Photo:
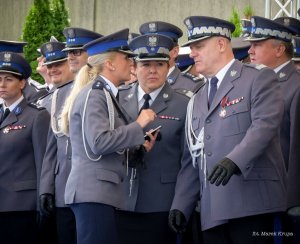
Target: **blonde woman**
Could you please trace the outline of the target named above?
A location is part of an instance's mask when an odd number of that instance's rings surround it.
[[[121,82],[130,78],[130,70],[132,63],[127,41],[128,37],[128,28],[93,41],[84,46],[89,56],[88,64],[79,72],[76,83],[78,87],[74,89],[66,107],[64,122],[65,131],[69,134],[72,147],[72,166],[65,190],[65,203],[69,204],[76,217],[77,241],[80,244],[108,243],[112,244],[117,243],[117,234],[115,220],[115,208],[123,208],[125,191],[123,183],[126,173],[126,161],[125,152],[127,148],[143,144],[147,146],[156,139],[150,135],[151,141],[145,143],[143,129],[147,124],[155,119],[155,113],[149,109],[144,110],[134,122],[128,124],[126,116],[116,101],[117,89]],[[80,86],[85,87],[80,90]]]

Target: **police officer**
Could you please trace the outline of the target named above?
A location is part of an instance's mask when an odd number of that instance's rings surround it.
[[[281,124],[281,130],[280,137],[282,150],[288,175],[288,211],[294,211],[289,208],[300,208],[300,198],[290,193],[294,192],[294,188],[298,188],[299,184],[299,178],[289,177],[289,173],[294,174],[294,172],[290,172],[290,157],[291,143],[300,138],[294,138],[295,135],[292,132],[294,128],[300,126],[300,121],[295,120],[299,117],[295,113],[291,112],[291,108],[292,104],[300,104],[300,102],[294,99],[298,99],[297,92],[300,88],[300,74],[297,70],[292,60],[293,54],[292,35],[296,33],[300,34],[300,21],[296,19],[287,17],[279,18],[273,21],[262,17],[254,16],[251,19],[254,28],[251,34],[247,39],[251,42],[251,47],[249,51],[251,62],[256,64],[258,63],[266,65],[275,71],[278,77],[280,87],[282,91],[284,102],[284,113],[283,120]],[[290,236],[288,239],[292,239]]]
[[[74,215],[70,208],[67,207],[64,202],[64,189],[65,185],[71,165],[71,149],[68,138],[61,132],[61,113],[66,97],[68,96],[73,84],[74,75],[70,70],[66,53],[62,51],[65,47],[65,44],[60,42],[46,42],[41,47],[41,51],[46,58],[44,64],[47,68],[47,73],[49,74],[51,81],[56,88],[51,95],[44,98],[47,102],[46,107],[50,113],[51,117],[51,124],[48,135],[46,152],[44,157],[41,175],[40,190],[40,198],[41,212],[45,217],[54,218],[55,215],[57,229],[58,243],[76,243],[76,228]]]
[[[180,69],[176,65],[176,60],[178,56],[179,50],[178,40],[183,34],[181,29],[174,25],[166,22],[158,21],[152,21],[144,23],[140,26],[139,30],[141,34],[151,34],[155,33],[165,35],[172,39],[174,43],[174,48],[170,51],[169,70],[167,82],[171,85],[172,88],[176,89],[180,89],[193,90],[198,81],[199,80],[193,80],[189,75],[185,75],[181,73]]]
[[[235,28],[233,24],[221,19],[203,16],[192,16],[183,20],[188,30],[188,42],[184,45],[189,45],[191,49],[191,56],[195,60],[197,71],[204,75],[208,81],[190,100],[187,111],[186,130],[186,138],[181,170],[178,175],[174,198],[169,217],[169,224],[174,231],[179,232],[184,230],[186,221],[189,217],[198,199],[200,199],[200,212],[204,243],[273,243],[273,237],[261,236],[262,231],[274,233],[274,214],[286,209],[285,172],[284,163],[280,149],[279,130],[283,112],[283,103],[277,79],[274,72],[270,69],[243,64],[239,61],[235,61],[230,42],[231,34]]]
[[[127,112],[133,122],[136,119],[140,111],[146,106],[151,108],[157,114],[157,119],[144,128],[145,131],[161,126],[159,134],[160,140],[157,141],[151,150],[140,157],[136,164],[131,165],[128,175],[125,180],[126,194],[124,211],[118,211],[118,224],[120,231],[120,241],[125,244],[130,243],[176,243],[176,236],[168,226],[168,213],[173,198],[177,174],[180,167],[180,162],[184,137],[184,124],[186,112],[186,108],[189,98],[188,94],[176,91],[166,82],[169,69],[170,50],[172,50],[174,45],[173,41],[169,37],[158,34],[146,34],[132,40],[129,45],[132,51],[138,55],[135,59],[135,67],[138,81],[134,86],[120,90],[120,103]]]
[[[25,88],[23,89],[23,93],[26,99],[30,102],[35,102],[41,97],[47,94],[47,90],[44,85],[41,84],[34,80],[29,77],[26,81]],[[13,52],[18,54],[22,56],[24,56],[23,52],[23,48],[27,43],[28,42],[10,41],[4,40],[0,40],[0,52],[5,52],[5,51],[9,52]]]
[[[82,81],[87,84],[76,97],[70,110],[69,133],[72,149],[72,165],[65,191],[65,203],[69,204],[75,215],[77,232],[77,242],[82,244],[117,243],[118,239],[115,220],[115,207],[124,208],[124,181],[126,170],[124,149],[144,143],[147,148],[150,142],[145,142],[143,128],[150,122],[154,120],[155,114],[151,109],[144,110],[136,120],[127,125],[127,117],[119,106],[116,100],[119,85],[130,78],[130,69],[132,62],[130,58],[132,54],[129,50],[128,43],[128,28],[87,43],[84,47],[89,56],[89,64],[79,72],[76,82],[81,79],[87,79],[95,82]]]
[[[63,30],[63,33],[66,38],[66,48],[63,49],[63,51],[67,52],[69,65],[71,72],[75,74],[76,75],[82,66],[86,65],[88,56],[87,52],[83,49],[83,45],[98,38],[102,37],[102,35],[92,31],[86,29],[80,28],[70,27],[68,27]]]
[[[0,52],[0,97],[4,100],[0,108],[0,155],[1,159],[0,180],[0,243],[15,244],[19,243],[30,244],[38,243],[37,239],[38,233],[37,216],[38,218],[38,207],[37,200],[42,162],[46,146],[47,134],[49,123],[49,115],[47,111],[28,102],[24,97],[22,91],[31,72],[31,68],[28,62],[21,56],[15,53],[9,52]]]

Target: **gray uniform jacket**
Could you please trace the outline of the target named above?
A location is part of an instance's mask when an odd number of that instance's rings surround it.
[[[294,122],[295,118],[295,114],[290,112],[291,105],[293,101],[296,97],[295,96],[297,89],[300,88],[300,71],[297,71],[293,61],[291,61],[285,66],[277,73],[279,81],[280,87],[282,88],[282,92],[284,101],[284,114],[282,123],[281,128],[281,132],[280,137],[282,150],[287,170],[288,169],[290,152],[290,141],[292,140],[293,134],[291,134],[291,125],[300,126],[300,124],[295,124]]]
[[[171,86],[174,89],[186,89],[190,91],[192,91],[197,84],[197,80],[190,79],[190,78],[181,73],[180,69],[176,66],[175,67],[175,68],[169,75],[167,79],[167,81]]]
[[[183,93],[180,94],[172,89],[167,83],[165,85],[151,105],[150,107],[158,116],[156,120],[143,129],[145,132],[160,125],[162,126],[160,130],[161,140],[157,141],[151,151],[144,154],[144,166],[138,166],[136,170],[136,175],[133,182],[131,196],[129,196],[130,184],[130,173],[126,178],[126,206],[125,210],[140,212],[156,212],[169,211],[174,194],[176,180],[180,165],[182,155],[184,136],[184,126],[187,104],[190,98]],[[133,121],[138,117],[138,103],[137,92],[138,84],[136,84],[128,90],[120,90],[120,103]],[[159,119],[164,116],[168,116],[169,119]]]
[[[123,182],[126,174],[125,155],[122,151],[124,149],[144,143],[144,137],[143,130],[136,121],[127,125],[121,115],[114,105],[112,111],[114,112],[113,121],[114,119],[113,129],[110,128],[107,100],[105,96],[104,89],[108,89],[108,85],[102,85],[106,82],[102,78],[98,77],[102,81],[96,81],[92,84],[87,85],[79,94],[74,103],[70,117],[70,137],[72,148],[72,168],[67,183],[65,193],[65,198],[66,204],[89,202],[95,202],[109,205],[120,208],[124,208],[124,199],[125,191]],[[86,106],[84,106],[88,93],[89,93]],[[86,143],[86,152],[84,147],[84,143]],[[82,116],[85,109],[85,117]],[[100,154],[103,157],[99,158]]]
[[[19,105],[9,114],[0,126],[0,156],[1,160],[0,175],[0,212],[17,211],[37,210],[38,188],[43,157],[46,147],[47,133],[50,121],[48,112],[44,109],[38,108],[23,99]],[[1,106],[0,111],[2,117],[3,109]]]
[[[197,201],[200,197],[200,208],[202,231],[224,223],[229,219],[286,210],[286,175],[282,153],[280,149],[279,131],[283,113],[283,100],[276,75],[271,69],[255,67],[235,61],[227,72],[213,100],[210,111],[207,106],[208,98],[208,85],[204,86],[195,96],[195,101],[192,113],[192,128],[197,136],[204,127],[204,150],[206,158],[206,167],[201,168],[200,157],[196,158],[199,166],[195,169],[192,164],[191,156],[186,145],[182,162],[182,167],[178,175],[174,199],[171,209],[180,209],[188,219]],[[210,173],[215,165],[225,157],[231,159],[241,170],[241,175],[233,175],[226,186],[216,186],[207,182],[203,172],[207,166],[206,175]],[[226,112],[221,114],[221,101],[225,98],[229,99],[224,108]]]
[[[30,78],[29,77],[27,81],[26,79],[26,84],[24,89],[23,92],[24,96],[27,100],[29,102],[35,102],[41,97],[47,94],[48,93],[47,89],[42,87],[42,84],[40,89],[35,84],[39,82],[33,80]]]
[[[49,193],[55,195],[55,205],[58,207],[65,207],[64,197],[65,187],[68,176],[71,169],[71,147],[69,141],[69,137],[61,133],[57,134],[52,131],[51,125],[48,133],[47,146],[45,156],[43,161],[43,165],[41,175],[40,191],[40,195],[42,194]],[[54,120],[59,124],[60,119],[60,115],[62,111],[65,101],[69,94],[71,90],[73,85],[73,81],[71,81],[58,88],[57,93],[56,106],[54,115]],[[53,109],[51,106],[51,110]]]

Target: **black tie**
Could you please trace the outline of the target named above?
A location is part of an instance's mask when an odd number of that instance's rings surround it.
[[[5,110],[5,111],[2,116],[0,124],[1,123],[2,123],[8,115],[9,115],[10,111],[7,107]]]
[[[116,99],[119,103],[119,91],[116,96]]]
[[[143,106],[141,107],[140,112],[144,109],[148,109],[149,107],[149,101],[151,98],[151,96],[149,94],[145,93],[143,97],[145,101],[144,102]]]
[[[217,86],[218,80],[216,77],[212,77],[210,81],[210,90],[208,100],[208,107],[209,109],[211,105],[212,103],[212,102],[217,90]]]

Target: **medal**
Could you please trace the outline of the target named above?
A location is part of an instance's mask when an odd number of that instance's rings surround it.
[[[220,106],[221,104],[221,110],[219,114],[220,117],[223,118],[226,116],[226,112],[225,108],[227,104],[228,98],[226,95],[221,101]]]

